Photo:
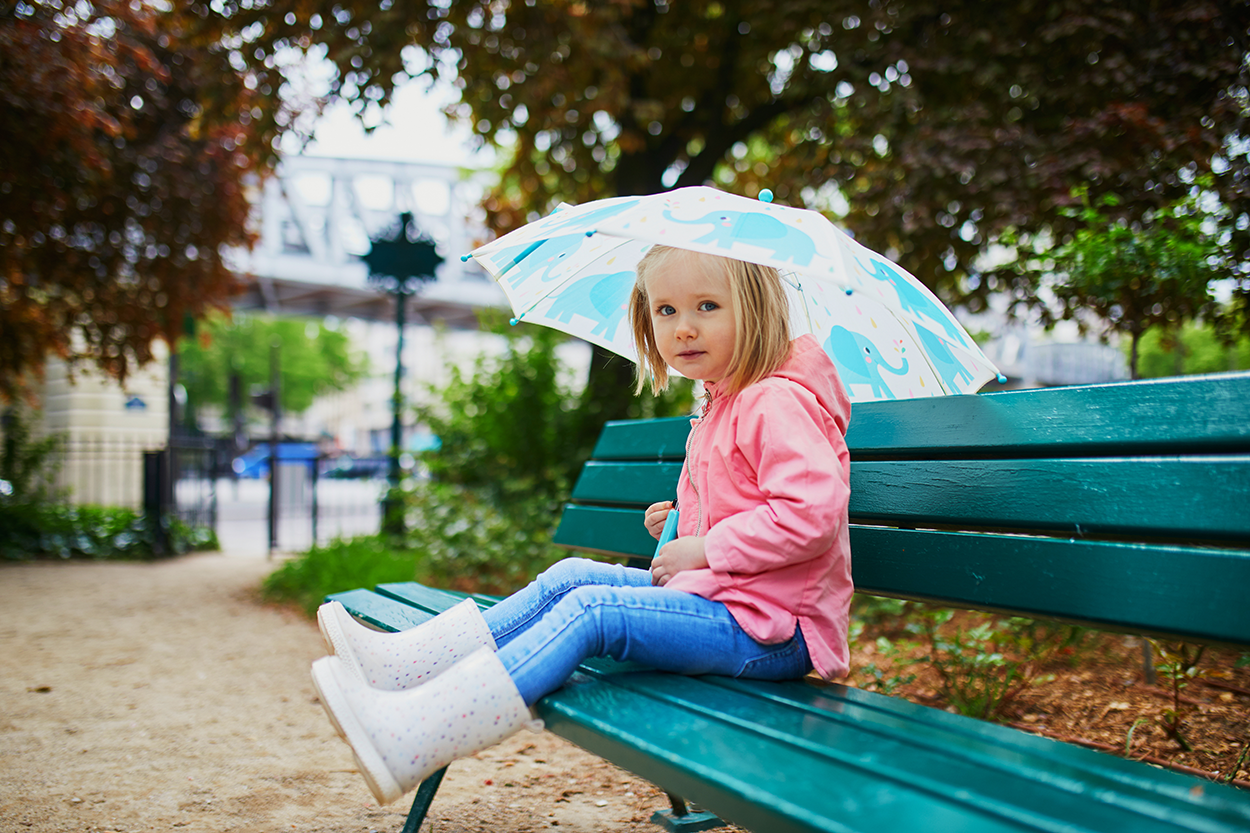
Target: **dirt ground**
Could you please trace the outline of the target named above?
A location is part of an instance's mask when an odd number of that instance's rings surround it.
[[[1031,676],[1030,685],[1013,685],[995,719],[1019,729],[1250,790],[1250,652],[1210,646],[1201,651],[1191,675],[1181,675],[1181,688],[1174,692],[1167,676],[1161,673],[1153,686],[1145,684],[1140,639],[1086,630],[1075,644],[1048,655],[1048,661],[1021,667],[1021,676]],[[885,620],[865,628],[853,646],[852,674],[846,682],[866,688],[881,688],[877,678],[896,681],[917,671],[915,679],[893,687],[892,693],[925,705],[952,710],[942,682],[931,663],[900,663],[900,655],[884,656],[877,648],[879,636],[898,646],[912,641],[904,656],[914,658],[927,655],[931,648],[904,629],[902,620]],[[942,629],[949,644],[960,629],[966,633],[984,619],[979,613],[960,613]],[[1156,652],[1153,662],[1164,667],[1166,658]],[[1176,643],[1160,643],[1159,647],[1177,649]],[[876,676],[867,672],[875,666]]]
[[[211,553],[157,563],[35,563],[0,567],[0,830],[36,833],[71,831],[303,831],[400,831],[410,800],[378,808],[357,772],[348,748],[335,735],[315,697],[308,668],[325,651],[314,621],[258,602],[255,589],[276,561]],[[553,736],[524,731],[498,747],[452,765],[423,831],[655,831],[648,818],[668,803],[654,787]]]

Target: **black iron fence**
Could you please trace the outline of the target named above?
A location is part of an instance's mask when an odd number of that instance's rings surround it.
[[[262,553],[272,549],[299,550],[334,538],[375,533],[380,525],[380,502],[386,487],[387,458],[322,454],[279,461],[276,493],[272,497],[267,450],[261,467],[235,467],[238,457],[231,440],[208,437],[178,437],[164,448],[147,441],[102,437],[69,437],[60,445],[58,481],[74,502],[140,508],[150,517],[173,517],[190,526],[215,529],[223,550]]]

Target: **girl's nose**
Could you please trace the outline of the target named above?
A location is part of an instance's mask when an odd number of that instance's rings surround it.
[[[675,331],[675,335],[680,339],[686,339],[694,336],[696,333],[693,323],[689,317],[684,315],[679,317]]]

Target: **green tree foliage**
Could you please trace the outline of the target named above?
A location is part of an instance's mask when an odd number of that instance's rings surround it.
[[[1187,321],[1216,315],[1219,311],[1212,291],[1215,280],[1235,280],[1241,274],[1228,249],[1229,232],[1222,227],[1228,213],[1222,208],[1214,213],[1201,208],[1211,195],[1195,186],[1193,194],[1180,201],[1149,212],[1133,224],[1109,215],[1121,202],[1108,193],[1094,206],[1083,189],[1081,209],[1068,211],[1082,223],[1064,244],[1052,248],[1047,245],[1022,247],[1023,260],[1017,274],[1039,284],[1051,275],[1059,310],[1043,309],[1043,319],[1048,323],[1056,317],[1075,319],[1084,326],[1089,322],[1081,314],[1089,310],[1106,323],[1104,332],[1127,335],[1131,376],[1137,378],[1140,340],[1148,330],[1159,327],[1174,331]]]
[[[184,340],[180,347],[180,379],[187,389],[188,401],[192,408],[214,405],[229,409],[229,378],[232,371],[239,372],[245,399],[252,388],[268,389],[270,382],[270,348],[276,341],[281,347],[281,406],[286,413],[299,413],[307,409],[318,395],[347,389],[367,373],[366,357],[354,350],[347,334],[329,327],[319,319],[236,314],[232,319],[219,313],[207,317],[197,338]]]
[[[555,348],[568,337],[550,329],[523,324],[516,327],[486,319],[483,326],[507,337],[507,350],[498,358],[480,357],[469,375],[453,368],[451,382],[437,392],[439,403],[419,409],[419,417],[440,439],[440,448],[424,457],[435,481],[488,491],[496,502],[506,504],[534,496],[562,502],[592,449],[601,422],[590,387],[578,393],[562,382],[562,369]],[[660,417],[688,413],[693,405],[688,381],[680,380],[659,398],[647,394],[634,400],[633,417]]]
[[[1177,332],[1157,329],[1147,332],[1142,338],[1139,351],[1138,374],[1140,378],[1154,378],[1190,374],[1216,373],[1238,370],[1250,370],[1250,335],[1242,335],[1230,344],[1220,336],[1214,325],[1203,322],[1187,322]]]
[[[1087,184],[1095,201],[1108,192],[1122,197],[1114,215],[1132,222],[1185,194],[1182,172],[1215,174],[1214,189],[1236,217],[1247,212],[1243,187],[1250,163],[1234,141],[1243,131],[1250,4],[1217,0],[1099,2],[1018,0],[989,10],[980,2],[801,0],[686,3],[652,0],[592,4],[579,0],[541,2],[286,0],[260,5],[200,0],[192,6],[202,32],[238,34],[237,60],[269,85],[281,48],[322,46],[339,71],[333,92],[363,109],[388,101],[398,80],[415,74],[452,79],[463,95],[450,109],[484,140],[515,150],[501,182],[486,202],[490,224],[501,232],[567,202],[714,181],[749,195],[766,183],[782,202],[819,201],[821,188],[837,187],[850,203],[845,221],[868,246],[890,253],[947,300],[977,309],[996,290],[1031,300],[1038,288],[1015,274],[977,272],[976,259],[1007,228],[1065,236],[1080,224],[1062,210],[1073,205],[1072,189]],[[1238,253],[1250,249],[1250,229],[1239,229],[1232,244]]]
[[[175,5],[105,0],[74,4],[58,0],[0,0],[0,285],[0,399],[12,398],[51,355],[92,361],[107,373],[122,379],[134,366],[151,360],[153,340],[175,341],[186,318],[225,302],[235,278],[222,259],[222,247],[248,244],[245,178],[258,170],[267,153],[258,143],[253,114],[274,107],[217,45],[193,38],[176,22]]]

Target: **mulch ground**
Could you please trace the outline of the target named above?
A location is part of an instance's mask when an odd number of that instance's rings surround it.
[[[1191,673],[1175,691],[1167,674],[1159,674],[1155,685],[1147,684],[1139,638],[1088,631],[1077,645],[1059,651],[1045,663],[1024,666],[1033,681],[1020,687],[991,719],[1020,729],[1250,790],[1250,652],[1208,646]],[[915,661],[929,653],[929,643],[906,630],[906,619],[888,617],[866,626],[854,643],[850,684],[866,688],[893,687],[893,693],[924,705],[954,710],[940,676],[930,663]],[[959,614],[939,632],[949,634],[959,627],[966,631],[982,620],[979,614]],[[876,641],[882,636],[897,649],[883,651]],[[1154,665],[1163,661],[1156,651]],[[902,682],[913,673],[916,679]]]

